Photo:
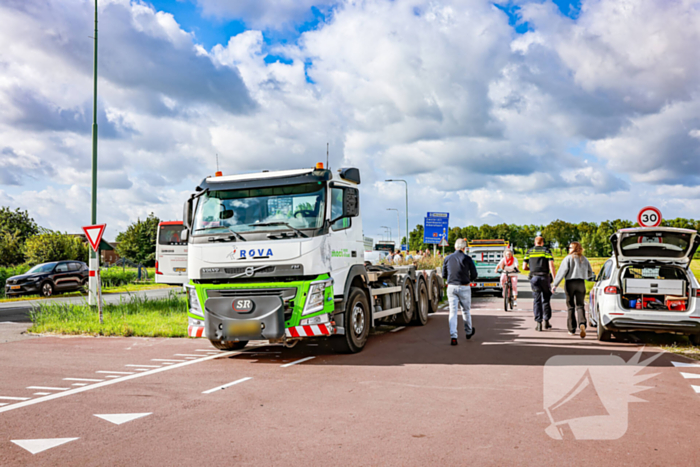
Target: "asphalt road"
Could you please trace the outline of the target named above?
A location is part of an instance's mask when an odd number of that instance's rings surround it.
[[[48,303],[68,303],[79,304],[87,302],[87,296],[75,296],[69,297],[58,295],[49,299],[26,300],[0,303],[0,322],[5,322],[30,323],[29,312],[33,307]],[[152,298],[166,297],[172,291],[179,292],[183,289],[180,287],[137,291],[125,293],[112,293],[103,295],[104,302],[109,303],[117,303],[121,300],[128,300],[130,296],[145,296]]]
[[[355,355],[336,355],[320,339],[288,349],[258,341],[242,352],[218,352],[203,339],[46,337],[1,344],[0,375],[0,402],[0,438],[0,465],[399,465],[697,465],[696,428],[700,411],[700,396],[692,386],[700,374],[700,366],[682,357],[663,352],[646,366],[633,364],[656,355],[660,350],[626,343],[600,343],[591,336],[583,339],[566,334],[565,313],[555,312],[551,331],[535,332],[528,299],[519,300],[519,311],[504,313],[497,297],[483,297],[474,299],[475,337],[450,347],[446,311],[435,313],[425,327],[383,328],[372,336],[363,352]],[[562,299],[554,300],[554,309],[563,310]]]

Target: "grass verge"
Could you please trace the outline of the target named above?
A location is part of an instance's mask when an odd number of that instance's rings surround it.
[[[134,296],[117,304],[105,304],[103,308],[103,324],[100,324],[97,310],[86,305],[79,305],[59,303],[50,303],[33,308],[29,315],[34,325],[27,330],[34,333],[50,333],[76,335],[163,337],[187,337],[187,299],[172,292],[165,298],[156,299]]]
[[[102,294],[119,293],[125,293],[137,291],[163,289],[173,287],[167,284],[143,283],[136,283],[134,284],[130,284],[118,286],[104,287],[102,289]],[[58,293],[50,297],[46,297],[37,295],[23,295],[18,297],[6,298],[0,298],[0,303],[33,300],[39,300],[66,297],[74,297],[78,296],[87,297],[88,293],[77,291],[64,293]]]

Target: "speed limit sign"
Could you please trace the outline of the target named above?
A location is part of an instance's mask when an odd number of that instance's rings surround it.
[[[656,227],[660,225],[662,219],[662,215],[658,209],[654,207],[649,206],[644,208],[639,212],[637,220],[639,225],[642,227]]]

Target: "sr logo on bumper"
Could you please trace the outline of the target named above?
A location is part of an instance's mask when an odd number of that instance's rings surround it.
[[[281,296],[256,296],[254,297],[213,297],[206,300],[205,326],[207,338],[233,341],[266,339],[276,339],[284,336],[284,306]]]

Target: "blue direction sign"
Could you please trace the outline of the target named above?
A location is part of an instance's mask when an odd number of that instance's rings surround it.
[[[449,213],[428,213],[428,216],[424,220],[424,236],[423,243],[428,244],[440,244],[443,238],[447,239],[449,228]]]

